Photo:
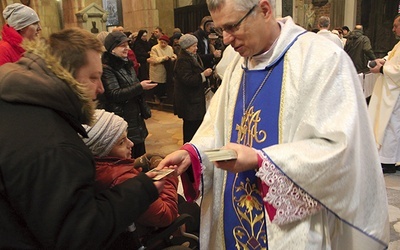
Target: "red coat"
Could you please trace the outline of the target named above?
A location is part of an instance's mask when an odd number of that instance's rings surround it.
[[[10,27],[7,23],[3,26],[2,35],[2,40],[0,40],[0,66],[6,63],[11,62],[15,62],[19,60],[25,51],[21,46],[22,40],[23,42],[23,38],[14,28]]]
[[[163,191],[160,194],[158,199],[152,203],[146,211],[139,218],[135,223],[137,223],[147,227],[165,227],[171,224],[178,216],[178,208],[177,204],[178,200],[177,190],[178,182],[178,178],[174,176],[166,178],[166,179]],[[96,158],[96,188],[100,191],[112,187],[138,175],[139,171],[133,167],[134,159],[121,159],[109,157],[105,157],[103,158]]]

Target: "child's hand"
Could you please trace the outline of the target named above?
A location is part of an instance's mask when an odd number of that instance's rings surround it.
[[[160,179],[162,180],[154,181],[153,183],[157,189],[159,194],[161,193],[164,188],[165,181],[164,179]],[[157,174],[154,172],[149,172],[145,173],[149,178],[154,178]]]

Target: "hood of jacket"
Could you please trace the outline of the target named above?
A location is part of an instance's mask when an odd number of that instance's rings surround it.
[[[14,49],[22,54],[24,51],[24,49],[20,46],[21,42],[22,44],[23,38],[15,29],[11,27],[7,24],[6,23],[3,27],[2,32],[2,37],[3,41],[8,43],[11,47],[16,48]]]
[[[357,39],[362,36],[363,36],[363,31],[359,30],[354,30],[349,34],[350,35],[346,38],[350,40]]]
[[[40,106],[54,110],[66,119],[81,133],[82,132],[80,124],[86,124],[91,125],[93,121],[96,102],[92,100],[86,85],[77,81],[67,70],[60,65],[59,60],[50,54],[48,46],[43,41],[35,40],[37,41],[23,43],[26,51],[24,55],[18,62],[5,64],[0,67],[0,99],[12,103],[17,103]]]

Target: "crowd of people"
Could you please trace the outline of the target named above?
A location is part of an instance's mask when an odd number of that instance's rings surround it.
[[[168,99],[172,101],[175,114],[183,120],[183,142],[189,142],[201,123],[206,112],[205,89],[212,89],[214,93],[220,85],[215,83],[221,80],[214,69],[221,59],[225,47],[220,36],[215,33],[214,26],[211,16],[206,16],[200,22],[199,29],[191,33],[183,34],[178,27],[170,37],[164,34],[161,27],[156,27],[150,36],[147,30],[141,30],[133,33],[124,31],[124,28],[120,26],[113,29],[111,33],[103,31],[96,36],[105,46],[106,51],[102,62],[108,66],[113,65],[114,71],[123,71],[123,64],[127,65],[125,70],[133,67],[136,73],[129,72],[125,79],[131,77],[137,80],[128,80],[128,82],[141,82],[144,92],[126,88],[123,83],[114,84],[118,81],[124,81],[123,77],[117,77],[113,80],[110,80],[109,67],[105,67],[102,79],[105,84],[105,94],[99,98],[101,107],[113,112],[125,118],[130,124],[128,137],[137,145],[131,150],[137,150],[144,147],[144,139],[148,135],[144,121],[145,117],[139,115],[138,103],[149,101],[147,97],[151,92],[152,100],[156,105]],[[106,46],[107,38],[115,37],[118,33],[119,40],[110,40]],[[136,157],[145,153],[145,149],[131,155]],[[133,100],[134,96],[138,96],[137,101],[128,101],[127,97]],[[119,47],[126,48],[121,50],[122,54],[117,53]],[[109,102],[121,107],[111,107]],[[139,124],[140,130],[134,130]],[[132,138],[141,134],[141,138]],[[110,62],[110,58],[117,59]],[[114,61],[121,62],[116,65]],[[129,110],[123,114],[124,109]],[[132,121],[135,116],[137,121]],[[129,119],[129,113],[133,113]],[[149,79],[151,84],[147,85]],[[110,49],[110,44],[114,45]],[[129,96],[131,92],[135,94]],[[129,103],[137,104],[133,106]]]
[[[200,22],[198,30],[183,34],[178,27],[170,37],[157,26],[150,35],[146,29],[131,33],[120,27],[95,35],[80,28],[68,28],[51,34],[48,39],[37,39],[41,29],[39,16],[32,8],[18,3],[8,5],[2,13],[5,20],[0,43],[0,175],[0,248],[110,248],[133,224],[145,231],[152,231],[169,225],[179,216],[177,187],[179,174],[187,201],[193,202],[201,198],[200,234],[200,249],[245,249],[250,245],[255,249],[386,249],[389,241],[389,223],[386,191],[382,172],[393,173],[400,158],[400,137],[397,118],[400,114],[398,54],[397,45],[383,59],[377,59],[360,24],[351,33],[344,27],[330,30],[330,17],[319,16],[317,35],[294,23],[291,17],[275,18],[274,0],[206,0],[211,16],[205,16]],[[183,120],[183,146],[166,156],[157,156],[156,163],[146,168],[136,165],[137,160],[147,156],[145,142],[148,135],[146,120],[152,116],[144,93],[154,89],[155,98],[159,103],[168,96],[167,85],[173,86],[174,113]],[[365,101],[357,73],[380,74],[368,106]],[[211,162],[207,157],[207,150],[234,151],[234,159]],[[212,84],[212,77],[221,80],[208,107],[204,91]],[[150,168],[174,170],[174,174],[158,180]],[[400,15],[393,21],[393,32],[400,38]],[[306,26],[311,30],[314,12]]]

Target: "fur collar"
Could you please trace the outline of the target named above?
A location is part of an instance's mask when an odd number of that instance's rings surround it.
[[[8,102],[15,102],[43,106],[54,110],[60,114],[71,123],[78,125],[83,124],[91,125],[94,119],[94,111],[96,106],[96,102],[92,100],[86,85],[76,81],[72,75],[64,68],[59,63],[60,60],[49,53],[49,47],[45,42],[37,40],[35,41],[27,41],[22,44],[26,52],[22,58],[17,63],[11,64],[6,64],[0,67],[0,98]]]
[[[129,70],[133,68],[133,64],[132,61],[128,60],[126,60],[126,61],[119,57],[113,54],[106,51],[103,55],[103,64],[106,64],[113,68],[117,70],[123,67]]]

